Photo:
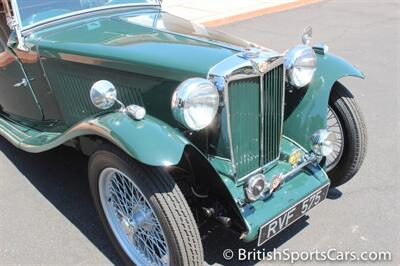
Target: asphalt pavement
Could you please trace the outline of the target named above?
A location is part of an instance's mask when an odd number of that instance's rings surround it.
[[[350,88],[364,112],[369,134],[369,145],[366,161],[357,176],[350,182],[330,192],[329,199],[275,238],[260,248],[265,250],[320,251],[330,250],[362,252],[369,251],[392,251],[392,261],[387,264],[399,265],[400,237],[400,185],[399,157],[400,149],[400,67],[400,3],[396,1],[329,1],[235,23],[217,29],[233,34],[281,52],[300,42],[303,28],[308,25],[314,26],[314,42],[327,42],[331,52],[342,56],[362,70],[367,76],[366,80],[347,78],[342,82]],[[98,219],[90,198],[86,174],[87,158],[67,147],[63,147],[41,154],[28,154],[17,149],[0,137],[0,265],[22,264],[69,265],[73,264],[90,265],[101,265],[120,264],[120,260],[110,244]],[[240,248],[251,250],[257,248],[255,243],[245,244],[220,227],[211,229],[204,241],[205,261],[209,264],[228,264],[221,255],[227,247],[235,252]],[[240,261],[233,259],[228,263],[234,265],[252,265],[258,261]]]

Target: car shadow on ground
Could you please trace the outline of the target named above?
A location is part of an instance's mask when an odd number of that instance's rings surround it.
[[[38,154],[33,154],[27,153],[16,148],[0,136],[0,150],[18,169],[41,194],[61,213],[73,224],[115,265],[122,265],[118,255],[114,250],[99,220],[94,206],[91,199],[87,178],[87,168],[88,158],[71,148],[66,147],[62,147],[46,152]]]
[[[4,154],[39,192],[78,229],[115,265],[124,265],[108,239],[98,217],[90,196],[87,178],[87,168],[88,158],[71,148],[65,147],[60,147],[50,151],[38,154],[27,153],[16,148],[0,136],[0,149]],[[201,233],[206,232],[203,241],[205,260],[207,264],[253,265],[258,260],[239,261],[237,256],[228,261],[223,258],[223,251],[228,248],[236,252],[241,248],[249,251],[254,250],[271,251],[280,246],[299,232],[308,225],[307,221],[309,217],[305,216],[267,243],[257,249],[257,242],[247,243],[240,241],[236,235],[219,225],[211,223],[201,228]],[[339,198],[341,194],[339,190],[332,189],[328,198],[333,199]]]

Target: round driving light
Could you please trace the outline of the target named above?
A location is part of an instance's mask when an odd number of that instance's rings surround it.
[[[246,181],[244,188],[245,194],[248,201],[255,201],[261,198],[267,186],[267,184],[263,175],[259,174],[251,177]]]
[[[181,124],[189,129],[196,131],[203,129],[209,125],[212,122],[216,115],[219,107],[219,92],[213,83],[207,79],[197,78],[191,78],[180,84],[174,93],[172,99],[171,107],[174,118]]]
[[[312,149],[314,153],[320,156],[325,156],[325,157],[331,154],[334,150],[334,145],[336,141],[335,135],[331,132],[325,129],[321,129],[316,132],[312,135],[311,140]]]
[[[313,77],[316,70],[316,59],[317,61],[316,55],[313,49],[305,45],[299,45],[288,51],[285,57],[285,61],[284,63],[287,70],[288,79],[291,85],[300,88],[305,86],[309,84]]]

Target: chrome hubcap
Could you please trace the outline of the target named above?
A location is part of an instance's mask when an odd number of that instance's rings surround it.
[[[328,108],[327,119],[327,129],[335,135],[336,141],[334,144],[334,148],[332,153],[326,158],[326,164],[327,170],[328,172],[332,170],[339,162],[343,154],[344,146],[344,135],[342,126],[339,119],[337,115],[331,107]]]
[[[104,212],[113,232],[121,246],[134,263],[138,265],[169,265],[169,253],[164,232],[152,208],[141,191],[125,174],[118,170],[113,168],[106,168],[101,174],[99,180],[99,188],[100,198]]]

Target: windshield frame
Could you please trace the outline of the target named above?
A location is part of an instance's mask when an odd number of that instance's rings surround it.
[[[161,8],[162,0],[155,0],[156,3],[137,3],[119,4],[107,6],[98,7],[94,8],[88,8],[83,10],[67,13],[63,15],[57,16],[47,19],[41,21],[27,26],[22,27],[22,20],[20,15],[19,8],[17,0],[11,0],[12,10],[13,8],[13,13],[15,17],[14,19],[16,24],[16,30],[22,32],[20,33],[30,31],[38,27],[44,26],[44,25],[64,19],[95,12],[103,11],[108,10],[125,8],[132,7],[157,7]]]

